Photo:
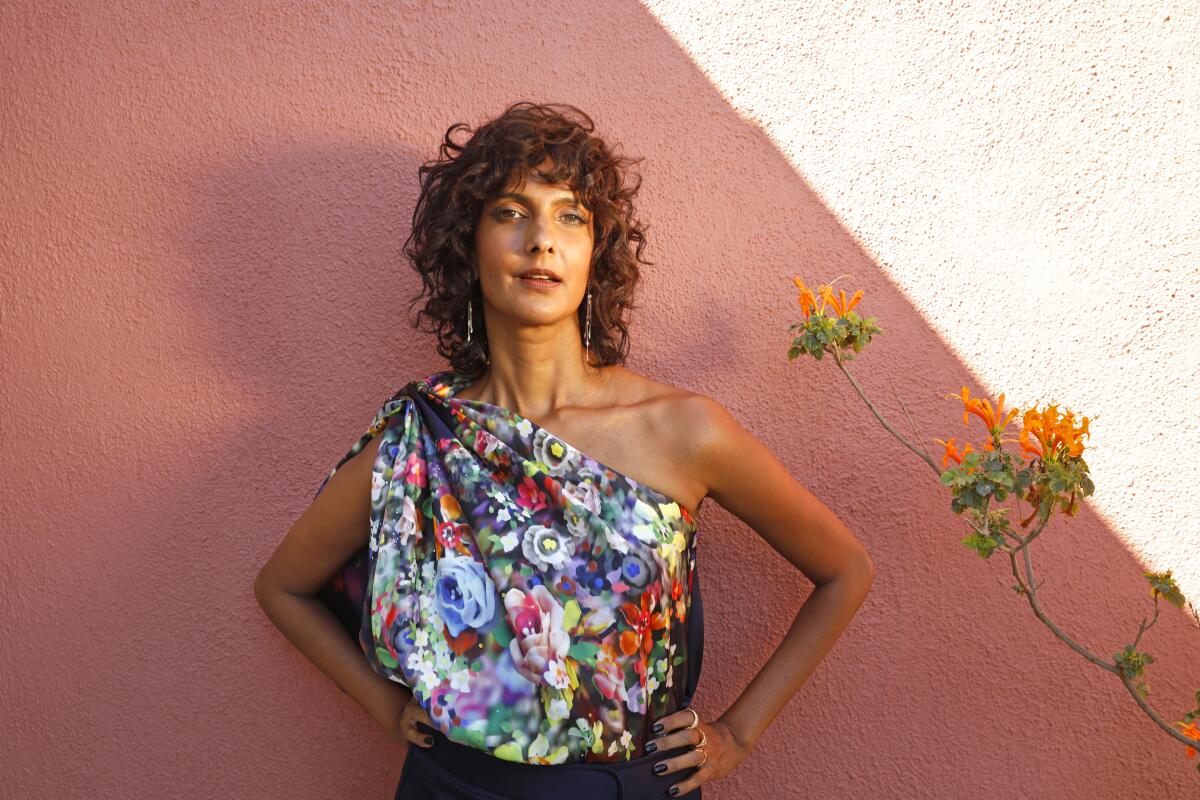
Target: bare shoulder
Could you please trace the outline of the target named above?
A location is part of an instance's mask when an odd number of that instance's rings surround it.
[[[616,404],[638,407],[648,415],[657,427],[668,426],[688,430],[691,422],[701,420],[705,415],[717,413],[713,407],[719,408],[719,404],[704,395],[654,379],[621,366],[611,368],[610,379]]]
[[[671,462],[688,488],[686,494],[680,489],[680,494],[698,498],[692,508],[697,508],[709,492],[709,478],[705,469],[705,461],[711,461],[712,453],[729,447],[729,443],[736,441],[735,431],[742,430],[733,416],[722,404],[707,395],[650,378],[622,367],[622,372],[613,376],[614,387],[623,404],[636,408],[640,423],[641,434],[665,460]]]
[[[633,405],[642,411],[654,428],[665,433],[687,435],[670,435],[670,439],[694,446],[699,435],[713,435],[714,429],[738,424],[728,410],[712,397],[652,378],[623,367],[612,367],[611,379],[615,397],[622,398],[622,404]]]

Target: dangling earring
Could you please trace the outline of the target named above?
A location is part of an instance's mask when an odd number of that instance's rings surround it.
[[[466,342],[470,342],[472,340],[473,330],[473,300],[469,300],[468,305],[468,316],[467,335]],[[490,354],[485,351],[485,364],[490,364]]]
[[[589,289],[587,296],[586,318],[585,329],[585,343],[586,359],[590,361],[590,343],[591,321],[591,293]]]

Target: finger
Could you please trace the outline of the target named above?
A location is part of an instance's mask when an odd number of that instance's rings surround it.
[[[422,734],[409,732],[406,735],[407,740],[411,745],[427,749],[432,747],[432,739]]]
[[[419,746],[426,747],[432,746],[433,742],[432,734],[436,732],[434,728],[418,719],[413,721],[407,732],[411,741]]]
[[[647,749],[652,744],[656,745],[650,752],[661,752],[681,747],[691,747],[700,743],[702,735],[700,728],[689,728],[685,726],[674,730],[658,734],[647,745]]]
[[[700,786],[704,781],[694,774],[680,782],[669,787],[667,791],[669,797],[681,797],[685,796]]]
[[[688,750],[681,754],[660,760],[651,766],[657,775],[669,775],[680,772],[679,778],[689,777],[703,758],[703,754],[695,750]]]
[[[652,726],[652,732],[659,733],[660,731],[653,730],[661,724],[661,733],[667,733],[679,729],[686,728],[695,721],[699,724],[699,718],[688,708],[684,708],[658,719],[655,726]]]

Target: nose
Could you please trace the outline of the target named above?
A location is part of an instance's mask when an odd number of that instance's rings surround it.
[[[540,221],[536,221],[528,226],[527,247],[530,253],[554,252],[554,243],[550,226]]]

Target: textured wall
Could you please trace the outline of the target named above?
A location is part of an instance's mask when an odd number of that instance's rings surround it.
[[[1191,796],[1198,783],[1180,748],[1155,729],[1115,681],[1056,642],[1012,592],[1002,564],[981,561],[958,546],[959,523],[919,463],[878,427],[830,364],[785,363],[786,326],[797,317],[791,274],[818,281],[848,272],[887,332],[857,363],[858,378],[891,413],[893,384],[931,438],[961,430],[960,406],[939,397],[963,384],[1023,403],[1052,397],[1093,416],[1095,495],[1077,519],[1046,534],[1038,550],[1045,606],[1068,631],[1104,655],[1127,643],[1150,604],[1140,570],[1172,568],[1192,596],[1200,590],[1192,459],[1200,436],[1189,402],[1196,394],[1198,107],[1196,15],[1181,4],[972,8],[725,2],[568,4],[286,4],[8,3],[0,19],[0,255],[4,456],[0,753],[5,791],[16,797],[390,797],[405,753],[274,630],[252,597],[252,578],[326,473],[394,388],[441,365],[430,342],[407,328],[405,302],[418,286],[399,259],[420,164],[452,121],[480,122],[516,99],[573,101],[594,114],[603,133],[645,159],[642,207],[653,245],[635,329],[632,368],[720,399],[865,541],[879,569],[873,593],[835,648],[737,771],[706,788],[706,798],[1158,798]],[[696,705],[709,718],[726,709],[782,636],[811,585],[735,518],[707,502],[700,522],[709,642]],[[1196,632],[1170,607],[1149,636],[1152,700],[1175,720],[1199,687]]]

